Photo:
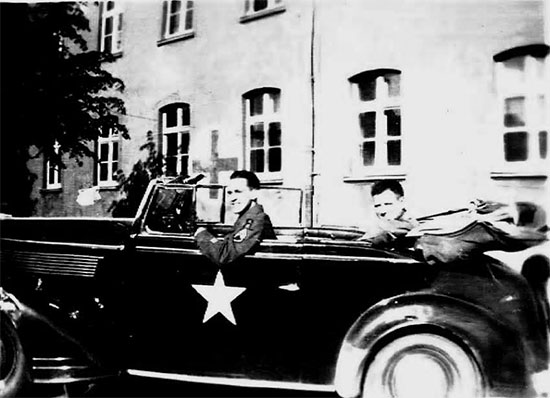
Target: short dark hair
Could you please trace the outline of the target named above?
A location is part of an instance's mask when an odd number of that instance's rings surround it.
[[[379,180],[374,183],[371,188],[371,196],[379,195],[380,194],[387,190],[389,190],[396,194],[396,195],[401,197],[404,196],[404,191],[401,185],[398,181],[394,180]]]
[[[257,176],[253,172],[246,170],[239,170],[235,171],[231,174],[230,179],[233,179],[242,178],[247,180],[247,184],[250,189],[260,189],[260,182]]]

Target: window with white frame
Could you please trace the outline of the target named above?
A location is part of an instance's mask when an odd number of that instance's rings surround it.
[[[60,171],[59,165],[58,165],[51,161],[49,159],[46,163],[46,174],[45,178],[46,184],[45,183],[46,189],[57,189],[61,188],[61,184]],[[53,147],[55,154],[59,154],[60,144],[56,141]]]
[[[357,134],[359,168],[385,169],[389,167],[400,166],[402,162],[401,98],[401,71],[384,69],[364,72],[349,78],[352,84],[355,107]]]
[[[115,54],[122,51],[122,39],[123,17],[122,8],[121,10],[120,2],[110,1],[101,2],[101,19],[100,42],[100,51]]]
[[[190,108],[188,104],[182,103],[176,103],[165,106],[160,111],[161,121],[162,152],[164,160],[164,173],[166,176],[189,175],[189,157],[190,135]]]
[[[117,173],[119,166],[119,143],[120,141],[118,132],[112,128],[105,128],[100,134],[98,138],[97,155],[98,155],[97,174],[98,186],[113,186],[117,185]]]
[[[548,132],[550,125],[548,94],[548,79],[545,62],[547,62],[548,47],[544,45],[533,45],[509,50],[495,56],[498,97],[500,112],[499,134],[500,138],[500,159],[505,168],[509,167],[520,169],[524,166],[543,166],[548,164],[547,150]]]
[[[165,2],[164,7],[164,25],[163,38],[170,38],[193,32],[193,24],[194,2],[193,0],[170,0]]]
[[[280,8],[283,4],[283,0],[245,0],[245,15],[248,15],[273,9]]]
[[[280,90],[273,88],[267,88],[254,90],[244,95],[245,113],[246,143],[246,148],[250,170],[259,173],[275,173],[279,173],[282,169],[282,134],[280,104]]]

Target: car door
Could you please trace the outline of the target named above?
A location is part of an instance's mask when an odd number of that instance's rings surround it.
[[[277,382],[299,380],[299,372],[303,309],[298,285],[301,244],[296,241],[264,241],[258,251],[220,269],[200,253],[192,237],[193,229],[174,219],[188,211],[180,202],[193,202],[199,218],[217,221],[215,200],[224,201],[221,192],[205,191],[182,187],[164,187],[155,194],[148,214],[156,214],[150,220],[146,218],[142,230],[134,239],[132,259],[127,266],[127,271],[123,314],[130,336],[127,352],[130,370],[136,374],[186,379],[200,377],[236,378]],[[220,234],[231,228],[217,223],[216,228]]]

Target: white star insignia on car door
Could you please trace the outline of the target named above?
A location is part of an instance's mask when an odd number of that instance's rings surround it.
[[[231,302],[243,292],[247,288],[226,286],[221,271],[218,271],[215,281],[213,285],[191,285],[208,303],[206,311],[203,319],[203,323],[207,322],[211,318],[218,313],[220,313],[233,324],[236,325],[236,321],[231,306]]]

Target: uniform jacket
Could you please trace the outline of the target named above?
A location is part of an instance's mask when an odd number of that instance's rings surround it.
[[[232,232],[221,238],[217,238],[207,231],[202,231],[194,237],[202,253],[219,266],[230,263],[253,250],[263,239],[275,239],[276,237],[269,216],[265,213],[261,205],[255,204],[245,212],[239,216],[234,225]]]

